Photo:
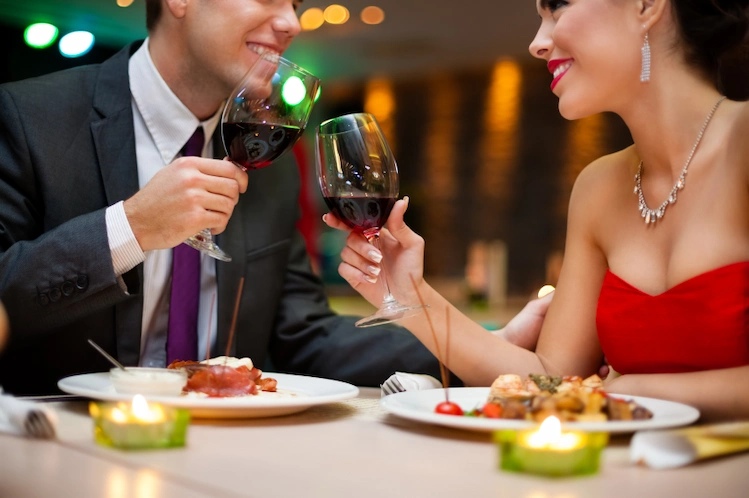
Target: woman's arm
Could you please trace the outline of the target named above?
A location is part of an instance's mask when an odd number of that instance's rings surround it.
[[[460,312],[424,281],[422,272],[423,264],[424,240],[404,224],[403,217],[408,203],[402,199],[396,203],[388,221],[388,229],[383,229],[378,242],[383,251],[378,251],[359,234],[351,233],[344,248],[339,273],[372,304],[379,306],[384,290],[377,275],[382,268],[387,272],[390,289],[396,299],[403,304],[416,304],[421,300],[430,307],[427,311],[433,330],[425,312],[399,322],[408,329],[436,355],[445,360],[445,342],[447,327],[446,310],[449,310],[451,338],[447,366],[468,385],[489,385],[499,374],[514,373],[524,376],[530,373],[546,373],[558,375],[590,375],[599,369],[602,357],[595,330],[595,311],[600,287],[606,268],[605,260],[589,232],[594,215],[600,212],[594,183],[600,180],[599,174],[583,175],[588,179],[576,183],[571,202],[567,247],[562,274],[535,353],[509,343],[498,335],[492,334]],[[327,214],[325,221],[333,228],[345,229],[344,224]]]
[[[611,191],[621,187],[613,179],[612,171],[618,164],[608,156],[597,161],[585,168],[577,178],[570,199],[564,258],[554,298],[545,319],[536,350],[537,355],[541,358],[548,372],[554,375],[577,375],[586,377],[598,371],[603,361],[603,355],[597,335],[596,314],[601,287],[608,267],[607,261],[598,239],[602,226],[606,224],[606,214],[613,208],[610,204]]]
[[[449,368],[468,385],[488,385],[501,373],[516,372],[524,375],[531,372],[543,373],[544,369],[533,352],[513,345],[488,331],[456,309],[423,279],[424,240],[404,223],[403,218],[408,202],[407,198],[396,203],[388,220],[388,228],[381,231],[378,244],[382,251],[378,250],[360,234],[351,232],[341,254],[342,262],[338,270],[343,278],[373,305],[378,306],[382,300],[384,293],[380,271],[387,271],[389,287],[395,298],[403,304],[419,304],[421,300],[430,307],[425,311],[398,323],[407,328],[436,356],[445,361],[446,312],[449,308],[451,341],[447,363]],[[324,217],[326,224],[336,229],[349,230],[340,220],[329,214]],[[427,315],[433,326],[434,336]]]
[[[749,419],[749,366],[698,372],[667,374],[632,374],[620,376],[605,383],[605,390],[615,393],[671,400],[694,406],[700,410],[702,420]]]

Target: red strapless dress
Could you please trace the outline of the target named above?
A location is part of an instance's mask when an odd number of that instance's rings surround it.
[[[749,262],[742,262],[715,269],[692,278],[656,296],[644,293],[607,270],[598,302],[596,319],[598,335],[604,354],[614,370],[622,374],[641,373],[675,373],[734,367],[749,364]]]

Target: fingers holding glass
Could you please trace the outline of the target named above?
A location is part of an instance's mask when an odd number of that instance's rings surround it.
[[[352,268],[356,273],[347,272],[347,276],[370,283],[376,283],[381,272],[381,267],[375,262],[364,257],[349,246],[345,246],[341,253],[341,258],[342,262]]]
[[[343,116],[326,121],[318,128],[316,143],[318,178],[323,196],[328,207],[338,220],[354,232],[364,237],[376,250],[352,249],[352,253],[347,253],[352,263],[340,269],[348,276],[356,279],[350,269],[357,270],[370,283],[373,275],[368,275],[366,259],[381,256],[382,252],[378,247],[380,233],[398,197],[399,182],[397,164],[381,130],[372,114],[358,113]],[[395,299],[389,289],[387,269],[383,261],[379,261],[380,276],[384,289],[384,298],[376,313],[357,322],[357,326],[366,327],[394,321],[405,317],[420,309],[420,306],[403,305]],[[339,228],[339,223],[330,219],[331,224]]]

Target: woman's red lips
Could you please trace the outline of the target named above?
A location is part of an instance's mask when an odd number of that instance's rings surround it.
[[[558,59],[550,60],[547,65],[548,69],[553,76],[554,74],[554,78],[551,84],[551,89],[553,90],[560,80],[571,66],[573,59],[569,58],[565,59]]]

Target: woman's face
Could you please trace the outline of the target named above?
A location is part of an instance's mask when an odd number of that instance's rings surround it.
[[[614,110],[632,93],[634,85],[640,85],[639,76],[641,68],[641,48],[644,37],[644,29],[638,23],[637,2],[630,0],[536,0],[541,25],[529,48],[532,55],[546,61],[552,76],[551,90],[559,99],[559,111],[566,119],[578,119],[601,111]]]

